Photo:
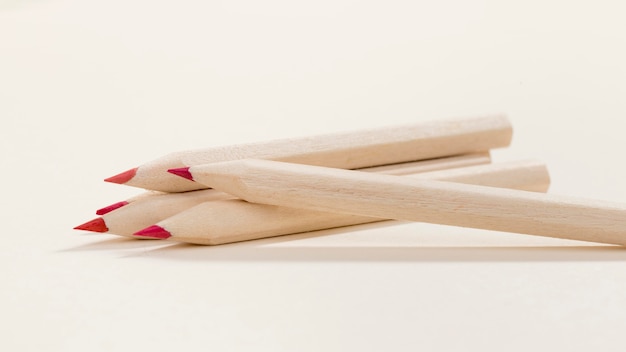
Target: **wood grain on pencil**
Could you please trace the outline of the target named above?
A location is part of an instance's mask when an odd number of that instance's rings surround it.
[[[207,187],[170,174],[165,170],[209,163],[248,158],[268,159],[348,169],[353,169],[468,153],[508,146],[511,140],[512,126],[504,116],[496,115],[484,117],[433,121],[401,126],[289,139],[180,152],[170,154],[109,178],[106,181],[154,190],[170,192],[179,192],[205,188]]]
[[[102,218],[92,220],[76,227],[76,229],[104,233],[111,233],[124,236],[131,236],[138,231],[201,203],[234,198],[230,195],[211,189],[204,189],[195,191],[175,193],[168,193],[152,191],[148,191],[126,200],[98,210]],[[368,172],[375,172],[399,175],[406,175],[475,165],[486,164],[491,161],[489,151],[476,153],[389,165],[378,167],[359,169]],[[112,206],[117,208],[111,210]]]
[[[626,204],[465,184],[409,178],[263,160],[241,160],[190,167],[190,171],[196,181],[229,193],[250,202],[382,218],[426,222],[560,238],[613,244],[626,245]]]
[[[177,241],[213,245],[304,232],[379,221],[384,219],[337,213],[332,213],[244,202],[236,199],[222,201],[206,202],[162,221],[138,234],[149,237],[166,238]],[[545,164],[538,161],[529,160],[497,164],[481,165],[414,174],[405,177],[424,179],[434,179],[481,184],[498,187],[504,187],[543,192],[547,190],[550,180]]]

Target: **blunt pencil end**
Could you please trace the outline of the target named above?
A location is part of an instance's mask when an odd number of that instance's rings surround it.
[[[128,204],[130,204],[126,201],[121,201],[102,208],[97,210],[96,213],[98,215],[104,215],[112,211],[122,207]]]
[[[157,239],[166,239],[170,237],[172,237],[171,236],[170,232],[169,232],[163,228],[157,225],[153,225],[132,234],[135,236]]]
[[[108,231],[108,229],[104,220],[105,219],[99,218],[97,218],[77,226],[73,229],[79,230],[83,230],[95,232],[103,233]]]
[[[187,179],[193,181],[193,177],[191,173],[189,171],[189,167],[185,167],[183,168],[179,168],[169,169],[168,172]]]
[[[129,170],[128,170],[114,176],[105,179],[104,181],[113,183],[122,184],[126,183],[134,177],[136,173],[138,168],[134,168]]]

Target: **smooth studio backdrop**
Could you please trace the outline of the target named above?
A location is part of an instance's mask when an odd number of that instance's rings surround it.
[[[619,247],[424,224],[395,223],[391,226],[361,226],[216,247],[190,246],[161,241],[141,241],[75,231],[71,228],[94,217],[94,210],[139,193],[139,189],[104,183],[102,179],[172,151],[496,112],[508,113],[516,132],[510,148],[493,152],[495,161],[536,158],[547,161],[552,177],[551,192],[618,201],[626,201],[626,169],[622,161],[626,112],[626,6],[623,1],[349,1],[156,1],[0,0],[0,137],[3,245],[0,254],[0,349],[8,351],[206,351],[433,351],[622,350],[626,303],[626,252]]]

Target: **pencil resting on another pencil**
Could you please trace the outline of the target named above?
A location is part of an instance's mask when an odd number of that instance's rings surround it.
[[[626,205],[545,194],[550,182],[545,163],[534,160],[490,164],[489,150],[509,146],[512,134],[511,124],[503,115],[474,118],[433,121],[413,125],[264,142],[173,153],[105,180],[142,188],[149,190],[130,199],[97,210],[99,217],[76,227],[76,229],[140,238],[151,238],[209,245],[214,245],[393,219],[428,222],[440,224],[622,245],[626,245]]]
[[[353,169],[406,162],[485,151],[510,145],[512,135],[512,125],[502,114],[483,117],[434,121],[407,125],[297,138],[178,152],[169,154],[106,179],[106,181],[152,190],[170,192],[180,192],[206,188],[206,186],[179,178],[167,173],[168,169],[246,158],[269,159],[313,165]]]

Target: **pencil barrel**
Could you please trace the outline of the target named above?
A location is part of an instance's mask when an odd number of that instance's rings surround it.
[[[613,244],[626,245],[626,204],[608,202],[498,188],[448,182],[416,179],[261,160],[246,160],[220,164],[203,166],[192,170],[193,174],[203,174],[211,185],[251,202],[284,206],[289,206],[312,210],[381,218],[424,222],[577,240]]]
[[[283,139],[264,142],[211,148],[173,153],[145,164],[136,169],[133,177],[123,184],[164,192],[180,192],[206,188],[206,186],[177,177],[166,172],[168,169],[249,158],[273,160],[346,169],[354,169],[470,153],[509,146],[512,136],[512,127],[507,118],[501,115],[482,117],[431,121],[408,125],[299,138]]]
[[[382,221],[387,219],[331,212],[327,212],[245,202],[237,199],[202,203],[201,204],[175,216],[160,222],[159,226],[164,228],[172,234],[171,240],[200,244],[213,245],[277,236]],[[476,183],[500,187],[507,187],[524,190],[546,191],[549,183],[549,176],[545,164],[532,160],[525,161],[475,166],[417,174],[405,177],[422,180],[440,179],[458,182]]]

